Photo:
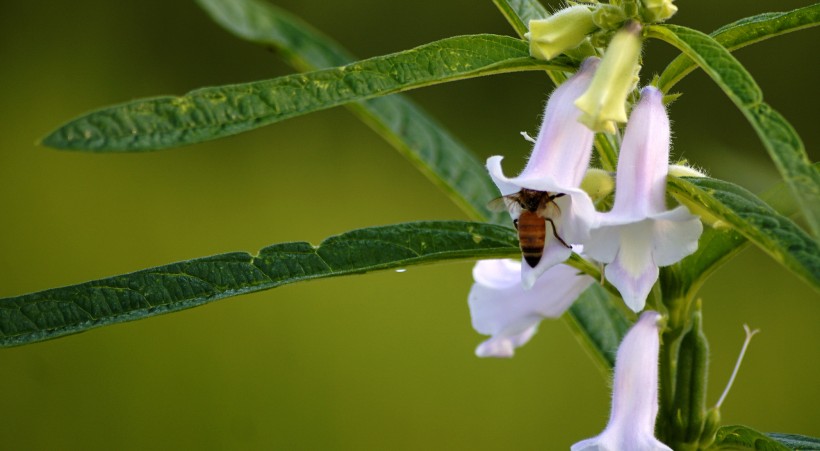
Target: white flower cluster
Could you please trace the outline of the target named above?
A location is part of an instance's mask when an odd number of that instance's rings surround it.
[[[469,294],[469,304],[475,330],[491,337],[478,346],[475,353],[482,357],[510,357],[535,334],[541,319],[560,317],[594,280],[563,263],[574,250],[605,266],[604,276],[621,294],[627,306],[637,313],[644,309],[647,297],[659,277],[659,267],[673,264],[695,251],[702,231],[701,221],[683,206],[668,210],[666,204],[666,181],[669,169],[670,126],[661,91],[653,87],[646,87],[628,119],[622,142],[615,179],[614,205],[609,212],[597,212],[589,195],[580,186],[589,165],[594,137],[587,112],[580,110],[589,102],[591,91],[606,92],[601,83],[594,83],[599,66],[604,67],[597,58],[588,58],[576,74],[555,90],[547,103],[541,128],[526,166],[517,177],[507,178],[502,171],[500,155],[487,160],[489,173],[507,202],[511,217],[519,229],[523,261],[489,260],[478,262],[473,271],[475,282]],[[654,438],[653,429],[657,412],[658,313],[647,310],[623,340],[617,356],[610,423],[600,436],[574,444],[574,451],[607,449],[662,450],[670,449]],[[606,111],[607,107],[598,104],[597,111]]]

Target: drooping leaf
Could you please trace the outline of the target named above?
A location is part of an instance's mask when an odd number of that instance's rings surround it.
[[[820,245],[792,221],[776,211],[742,187],[724,181],[707,178],[689,178],[681,179],[670,177],[668,183],[669,192],[696,211],[706,211],[756,245],[798,276],[816,289],[820,289]],[[718,263],[727,257],[722,247],[716,247],[717,252],[711,255],[709,249],[712,240],[736,240],[739,246],[742,241],[732,235],[721,236],[722,231],[718,230],[704,235],[699,245],[704,247],[705,251],[696,253],[683,260],[680,265],[681,283],[699,283],[702,271]]]
[[[747,118],[759,136],[779,172],[792,191],[815,237],[820,236],[820,171],[811,165],[802,142],[796,132],[784,118],[763,101],[762,93],[750,74],[743,67],[728,51],[712,38],[698,31],[676,25],[653,25],[648,28],[648,35],[666,41],[679,49],[699,65],[718,85],[736,105]]]
[[[345,104],[349,109],[384,138],[443,190],[473,219],[509,224],[509,216],[487,210],[486,203],[499,195],[484,167],[467,148],[410,99],[400,94]],[[262,45],[275,47],[288,63],[301,71],[309,71],[348,64],[356,59],[346,49],[288,12],[260,0],[197,0],[200,5],[219,25],[240,38]]]
[[[790,449],[799,450],[820,450],[820,438],[806,436],[794,434],[774,433],[766,433],[767,436],[775,440]]]
[[[622,310],[616,308],[615,303],[621,302],[599,284],[593,284],[574,302],[567,314],[570,326],[598,364],[605,369],[611,369],[614,365],[617,348],[632,323],[627,319]]]
[[[475,258],[494,258],[519,255],[516,233],[508,228],[481,223],[454,221],[409,223],[356,230],[329,238],[316,247],[304,242],[278,244],[263,248],[256,256],[241,251],[185,261],[71,286],[8,298],[0,299],[0,346],[15,346],[53,338],[115,323],[136,320],[193,307],[228,297],[269,289],[295,282],[395,268],[444,260]]]
[[[766,13],[742,19],[719,28],[710,34],[715,40],[728,50],[731,51],[771,38],[784,34],[820,25],[820,3],[787,12],[780,12]],[[688,74],[697,68],[697,64],[689,57],[685,55],[680,55],[671,62],[660,75],[658,87],[667,93],[673,86]]]
[[[450,81],[486,75],[518,71],[557,68],[573,70],[559,61],[543,62],[529,57],[526,43],[506,36],[484,34],[448,38],[394,54],[372,58],[340,67],[280,77],[271,80],[199,89],[180,97],[163,97],[138,100],[94,111],[73,120],[57,129],[42,141],[45,145],[57,148],[97,151],[143,151],[185,145],[237,134],[279,121],[351,102]]]
[[[790,451],[790,449],[777,441],[753,429],[740,425],[722,426],[718,431],[715,443],[708,449],[721,450],[743,450],[766,451]]]

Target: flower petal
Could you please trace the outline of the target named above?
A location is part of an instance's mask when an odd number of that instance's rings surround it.
[[[654,216],[655,222],[653,233],[653,257],[656,264],[661,267],[670,265],[695,252],[698,248],[698,241],[703,230],[703,226],[699,218],[691,214],[685,206],[680,206],[672,210]]]
[[[653,451],[657,450],[672,451],[669,447],[654,438],[654,425],[658,410],[658,380],[659,326],[660,314],[652,310],[643,313],[621,342],[617,352],[610,419],[604,431],[596,437],[578,442],[571,447],[571,451],[606,450]]]
[[[526,263],[522,256],[522,262],[520,274],[521,278],[520,281],[524,289],[528,290],[533,288],[538,278],[548,270],[556,265],[565,261],[570,257],[572,250],[555,239],[549,239],[550,230],[548,226],[548,238],[546,242],[544,251],[540,260],[537,265],[533,268]]]
[[[605,269],[605,276],[620,292],[625,302],[633,311],[638,312],[643,309],[647,297],[658,277],[659,269],[652,257],[652,221],[643,221],[639,223],[616,227],[620,233],[618,253],[615,258]],[[591,246],[586,246],[588,254]]]
[[[572,303],[594,280],[590,277],[578,274],[577,270],[565,265],[555,266],[538,279],[532,290],[525,290],[520,283],[522,264],[511,260],[485,260],[477,263],[473,273],[478,275],[471,289],[468,299],[474,329],[480,333],[493,336],[478,347],[476,354],[480,356],[509,357],[513,355],[514,349],[526,343],[536,331],[538,325],[542,319],[559,317]]]
[[[650,214],[664,211],[670,140],[670,126],[668,116],[662,101],[663,95],[659,90],[651,86],[643,89],[640,101],[631,114],[625,132],[617,169],[615,201],[611,216],[620,218],[629,217],[639,220],[645,218]]]
[[[515,261],[508,259],[491,259],[477,261],[472,272],[475,282],[485,287],[495,289],[505,289],[520,284],[520,265]]]
[[[588,58],[582,65],[578,72],[557,88],[551,95],[544,112],[544,117],[531,155],[520,177],[537,179],[548,177],[557,185],[569,187],[578,187],[582,181],[590,159],[595,134],[585,126],[578,122],[581,112],[575,105],[575,100],[588,88],[599,62],[598,58]]]
[[[537,330],[537,324],[528,328],[522,332],[516,335],[493,337],[483,342],[476,348],[475,352],[476,356],[480,357],[513,358],[515,348],[519,347],[527,343]]]
[[[618,163],[614,206],[610,212],[599,214],[590,231],[590,238],[586,243],[586,252],[593,258],[607,264],[604,275],[620,292],[628,306],[636,312],[644,308],[646,297],[657,280],[660,266],[670,265],[695,251],[702,227],[698,218],[690,214],[684,206],[670,211],[666,210],[666,181],[668,173],[670,130],[668,115],[662,101],[662,93],[652,86],[642,89],[641,99],[629,118]]]

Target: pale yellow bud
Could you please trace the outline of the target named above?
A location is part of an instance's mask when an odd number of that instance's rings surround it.
[[[616,133],[618,124],[627,122],[626,98],[635,85],[637,73],[640,67],[638,63],[641,49],[640,25],[636,22],[630,22],[613,37],[589,88],[583,95],[576,100],[575,105],[583,112],[579,120],[593,131],[599,132]]]
[[[593,14],[587,6],[577,5],[562,10],[547,18],[529,21],[529,33],[524,36],[530,39],[530,55],[536,58],[548,60],[568,50],[575,48],[585,41],[586,35],[595,30],[596,26],[593,22]]]
[[[662,22],[673,16],[677,12],[677,8],[673,3],[674,0],[641,0],[641,10],[643,18],[647,22],[653,23]]]
[[[706,174],[690,166],[683,164],[674,164],[669,166],[668,175],[676,177],[706,177]]]
[[[587,171],[581,184],[581,189],[583,190],[592,198],[593,202],[597,202],[604,198],[613,192],[615,185],[614,179],[610,173],[601,169],[593,168],[589,168]]]

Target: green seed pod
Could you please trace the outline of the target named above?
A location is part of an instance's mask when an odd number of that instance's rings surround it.
[[[698,304],[697,310],[692,314],[691,328],[682,339],[678,359],[674,406],[680,417],[680,422],[672,433],[671,439],[672,443],[676,444],[675,449],[688,447],[696,444],[700,441],[707,415],[706,406],[706,395],[708,368],[708,344],[702,329],[702,315]]]

